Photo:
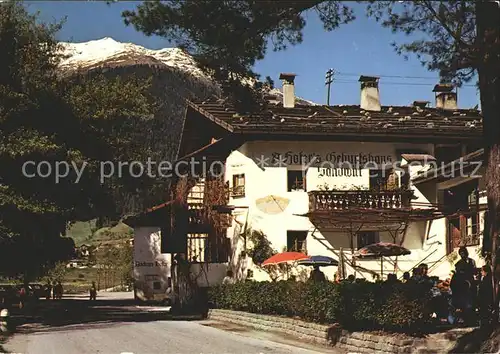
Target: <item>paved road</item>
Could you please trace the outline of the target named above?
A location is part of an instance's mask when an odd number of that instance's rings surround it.
[[[162,353],[243,353],[247,354],[254,353],[323,353],[328,351],[305,345],[289,342],[284,339],[274,341],[271,334],[261,334],[235,327],[223,329],[224,325],[207,321],[178,321],[158,320],[158,317],[150,317],[153,313],[130,303],[114,303],[121,295],[112,292],[110,295],[102,295],[103,301],[91,307],[83,300],[74,299],[60,302],[57,312],[65,321],[40,323],[25,326],[3,346],[9,352],[31,354],[48,354],[52,353],[83,354],[98,353],[102,354],[123,353],[145,354]]]

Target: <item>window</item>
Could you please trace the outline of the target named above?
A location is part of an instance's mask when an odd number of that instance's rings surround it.
[[[370,186],[370,190],[377,191],[393,190],[399,188],[400,183],[398,175],[394,171],[390,169],[384,170],[370,170],[370,175],[369,180]]]
[[[447,219],[447,250],[450,254],[455,248],[463,246],[474,246],[479,245],[480,233],[480,219],[478,211],[478,180],[467,182],[446,190],[440,191],[443,194],[441,210],[446,214],[451,214]]]
[[[233,175],[233,180],[232,197],[244,197],[245,195],[245,175],[243,174],[236,174],[238,175]]]
[[[209,250],[208,245],[208,234],[204,233],[189,233],[188,236],[187,260],[191,262],[195,262],[196,263],[201,262],[205,262],[208,257],[207,251]]]
[[[225,236],[217,237],[216,234],[200,233],[188,233],[187,240],[188,245],[187,250],[187,260],[194,263],[226,263],[229,258],[229,252],[231,248],[230,239]]]
[[[290,252],[302,252],[306,254],[307,254],[306,241],[308,231],[287,231],[287,251]]]
[[[161,290],[161,282],[157,281],[153,283],[153,289],[156,290]]]
[[[460,144],[456,145],[438,145],[435,147],[434,156],[436,159],[438,163],[448,163],[454,160],[459,159],[462,155],[462,148]]]
[[[467,213],[454,217],[449,217],[447,225],[447,252],[450,253],[455,249],[462,246],[478,246],[480,243],[480,232],[479,217],[478,213],[475,212],[471,213]]]
[[[288,170],[287,173],[287,179],[288,191],[306,191],[306,179],[305,177],[306,171],[298,170]]]
[[[438,202],[442,211],[446,213],[455,213],[459,211],[467,212],[476,207],[478,199],[478,180],[476,179],[445,190],[439,190]]]
[[[379,236],[377,232],[373,231],[366,231],[362,232],[358,232],[357,235],[357,248],[360,249],[366,246],[379,242]]]
[[[476,237],[478,233],[479,229],[479,217],[478,213],[473,213],[469,215],[466,215],[465,222],[466,228],[465,235],[467,244],[472,243],[476,243],[475,239],[477,238],[477,242],[479,241],[479,237]]]

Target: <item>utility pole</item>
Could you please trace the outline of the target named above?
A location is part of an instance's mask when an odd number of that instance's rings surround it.
[[[326,73],[325,78],[325,84],[327,87],[327,104],[329,107],[330,103],[330,93],[331,85],[334,79],[334,75],[335,71],[334,70],[330,68]]]

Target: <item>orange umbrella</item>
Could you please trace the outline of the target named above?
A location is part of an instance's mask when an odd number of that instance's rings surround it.
[[[276,265],[276,264],[292,262],[307,259],[310,257],[300,252],[284,252],[275,255],[269,258],[262,263],[263,266],[270,265]]]

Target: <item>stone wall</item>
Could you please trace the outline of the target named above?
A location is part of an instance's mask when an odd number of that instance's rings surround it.
[[[418,338],[395,334],[382,334],[366,332],[350,332],[343,330],[338,325],[323,325],[306,322],[301,320],[284,317],[264,315],[235,311],[215,309],[209,311],[209,319],[222,322],[227,322],[250,327],[260,330],[271,331],[291,336],[306,341],[325,346],[332,346],[348,352],[361,353],[444,353],[449,351],[453,346],[457,337],[462,335],[472,329],[457,329],[443,333],[433,334],[423,338]]]

